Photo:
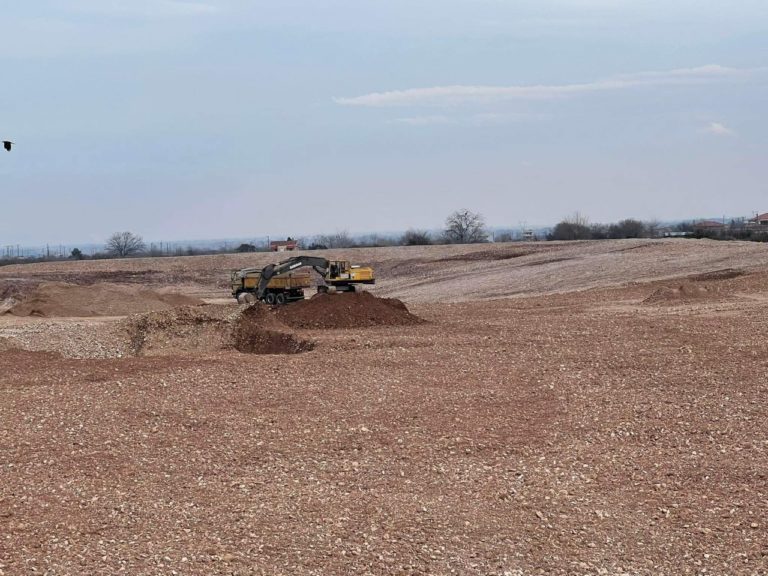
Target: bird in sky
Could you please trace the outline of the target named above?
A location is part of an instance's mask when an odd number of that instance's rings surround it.
[[[2,141],[4,149],[9,152],[10,152],[12,148],[13,142],[4,140],[5,141]]]

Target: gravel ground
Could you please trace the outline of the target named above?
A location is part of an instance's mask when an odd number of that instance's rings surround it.
[[[761,269],[768,267],[768,245],[751,242],[722,242],[707,240],[676,239],[548,242],[348,249],[306,253],[311,255],[350,260],[354,263],[374,265],[378,283],[369,289],[378,295],[396,297],[407,303],[454,302],[546,293],[567,292],[626,283],[667,279],[728,268]],[[192,296],[207,298],[228,295],[229,270],[247,267],[257,267],[288,257],[272,253],[64,262],[0,267],[0,296],[5,283],[18,283],[20,278],[88,284],[99,282],[139,283],[152,289],[168,286]]]
[[[417,301],[409,309],[427,322],[415,326],[297,331],[316,344],[312,351],[286,356],[222,352],[159,357],[73,360],[49,353],[9,350],[0,353],[0,574],[621,574],[768,574],[768,422],[765,398],[768,391],[768,272],[716,280],[711,277],[633,284],[623,274],[646,261],[645,249],[663,261],[655,244],[620,257],[585,257],[581,277],[606,287],[478,302]],[[725,268],[746,268],[746,247],[732,243],[733,259],[679,256],[674,242],[667,259],[681,258],[678,277]],[[692,299],[645,301],[666,286],[672,298],[681,283],[699,282],[709,288]],[[1,319],[3,329],[49,322]],[[472,268],[477,260],[449,260],[446,265]],[[438,277],[433,293],[452,300]],[[662,274],[662,265],[644,273]]]
[[[67,358],[120,358],[128,354],[129,350],[128,342],[122,330],[112,318],[99,321],[89,319],[59,319],[55,320],[29,319],[13,322],[0,317],[0,339],[14,347],[32,351],[46,351],[55,352]]]

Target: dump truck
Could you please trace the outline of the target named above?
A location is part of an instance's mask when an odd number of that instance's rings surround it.
[[[232,293],[239,302],[258,300],[271,304],[283,304],[304,298],[304,288],[310,287],[311,283],[310,271],[304,268],[314,269],[321,276],[321,283],[317,286],[318,292],[358,292],[363,284],[375,284],[375,274],[371,267],[350,264],[347,260],[329,260],[321,257],[297,256],[275,264],[270,264],[261,269],[249,268],[232,272]]]
[[[281,305],[290,302],[304,299],[304,289],[311,287],[311,275],[309,270],[301,270],[296,272],[292,272],[271,277],[261,299],[270,305],[275,304]],[[248,268],[231,272],[232,295],[241,303],[255,302],[257,299],[255,294],[262,276],[262,268]]]

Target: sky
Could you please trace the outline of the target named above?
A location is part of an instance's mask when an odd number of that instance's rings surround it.
[[[480,212],[493,227],[547,226],[577,212],[598,223],[628,218],[669,220],[708,216],[745,216],[768,211],[768,1],[687,0],[255,0],[38,0],[31,2],[0,1],[0,137],[17,143],[11,153],[0,152],[0,244],[100,242],[117,230],[130,230],[152,240],[381,232],[440,228],[450,212],[463,208]]]

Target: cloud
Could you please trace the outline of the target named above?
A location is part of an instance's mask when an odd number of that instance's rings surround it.
[[[712,134],[718,136],[731,136],[736,135],[734,131],[723,124],[718,122],[710,122],[708,126],[703,130],[705,133]]]
[[[464,116],[430,115],[398,118],[390,122],[392,123],[413,126],[426,126],[441,125],[464,126],[495,126],[528,121],[545,119],[551,116],[543,114],[509,113],[483,113]]]
[[[729,68],[716,65],[709,65],[701,67],[620,75],[608,79],[585,83],[553,85],[514,85],[508,86],[462,85],[441,86],[374,93],[353,97],[345,97],[333,98],[337,104],[347,106],[378,107],[417,106],[444,106],[468,103],[483,103],[510,100],[545,100],[569,97],[584,94],[629,89],[638,87],[704,84],[747,76],[751,70]]]

